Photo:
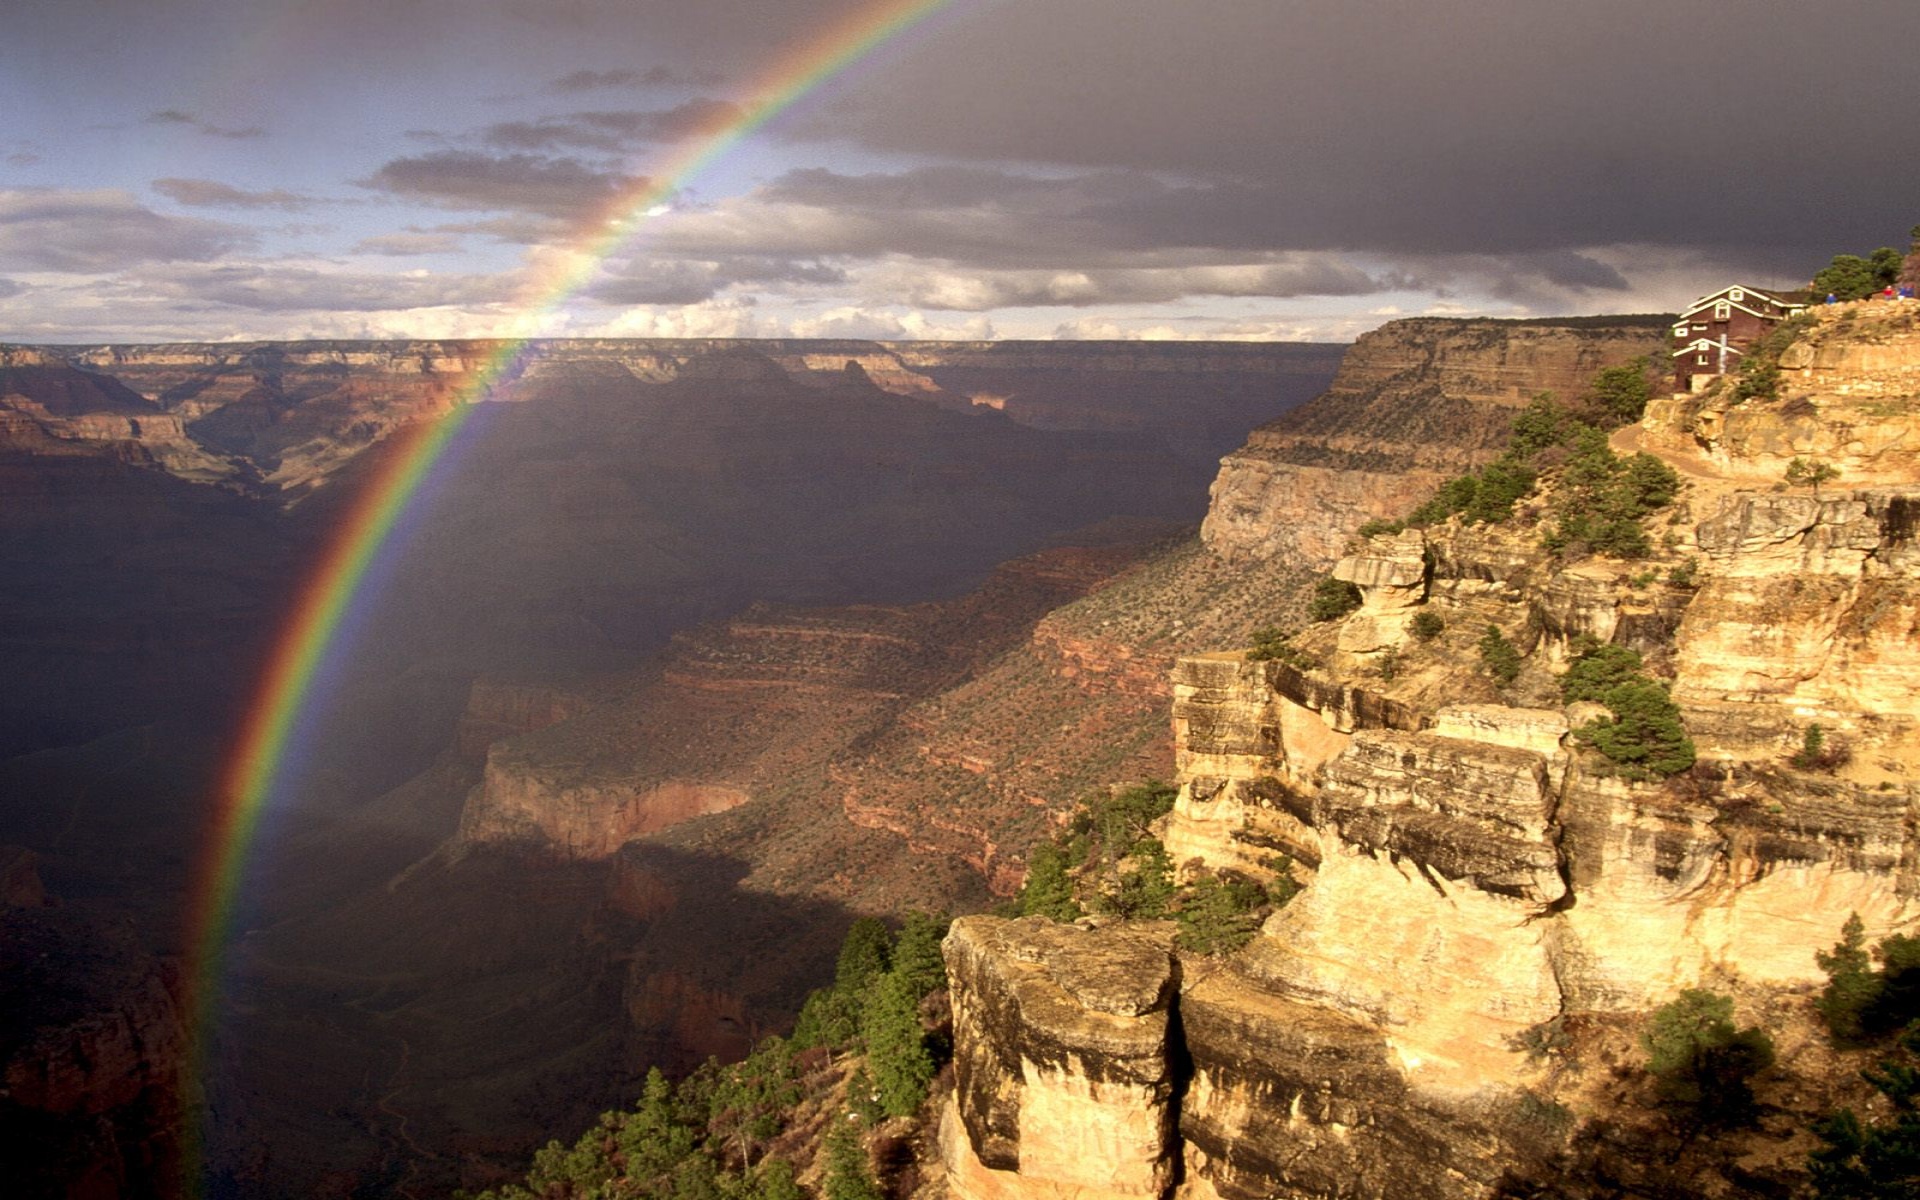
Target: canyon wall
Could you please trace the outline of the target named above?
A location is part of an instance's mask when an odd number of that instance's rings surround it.
[[[1892,308],[1862,347],[1834,314],[1783,358],[1788,387],[1710,422],[1685,416],[1696,397],[1659,403],[1615,445],[1654,447],[1682,474],[1677,504],[1651,520],[1658,546],[1649,561],[1561,560],[1541,547],[1546,505],[1533,502],[1501,526],[1444,525],[1360,540],[1311,507],[1315,542],[1273,518],[1303,504],[1227,461],[1208,526],[1209,544],[1236,561],[1342,548],[1332,574],[1361,588],[1360,610],[1297,634],[1284,661],[1249,661],[1237,650],[1184,656],[1173,669],[1171,711],[1180,794],[1162,832],[1176,867],[1266,878],[1288,868],[1306,883],[1242,951],[1220,960],[1180,955],[1172,1022],[1176,1132],[1160,1151],[1186,1198],[1530,1196],[1547,1179],[1568,1195],[1611,1194],[1592,1177],[1635,1174],[1641,1194],[1701,1195],[1684,1145],[1662,1164],[1630,1166],[1633,1087],[1581,1075],[1578,1055],[1636,1063],[1632,1031],[1647,1011],[1691,985],[1732,993],[1744,1014],[1768,1013],[1802,1062],[1768,1096],[1781,1112],[1740,1149],[1739,1173],[1759,1190],[1794,1187],[1806,1152],[1791,1136],[1821,1111],[1808,998],[1824,978],[1814,958],[1858,912],[1871,938],[1920,928],[1920,684],[1920,572],[1910,515],[1920,498],[1905,458],[1920,429],[1908,376],[1920,362]],[[1633,777],[1586,747],[1574,731],[1607,711],[1561,701],[1557,677],[1583,637],[1632,647],[1665,676],[1699,755],[1695,768],[1663,781]],[[995,1088],[975,1080],[960,1088],[944,1134],[951,1184],[961,1196],[1060,1196],[1064,1185],[1034,1133],[1008,1153]],[[964,925],[948,944],[956,994],[983,994],[1052,945],[1019,925]],[[1061,1024],[1054,1005],[956,1005],[958,1059],[977,1062]],[[1777,482],[1790,452],[1833,454],[1846,474],[1817,493]],[[1522,653],[1520,675],[1504,686],[1479,668],[1478,642],[1491,625]],[[1795,762],[1814,724],[1847,749],[1824,764]],[[1512,404],[1550,385],[1517,370],[1503,392]],[[1052,1089],[1099,1095],[1093,1067]],[[1336,391],[1369,378],[1361,345]],[[1441,619],[1430,640],[1412,636],[1413,613]],[[1002,1067],[1003,1079],[1033,1079],[1026,1062]],[[1813,430],[1807,408],[1839,423]],[[1158,968],[1132,966],[1142,987]]]
[[[1645,354],[1665,362],[1665,318],[1619,317],[1529,321],[1410,319],[1391,322],[1360,337],[1346,355],[1330,389],[1313,402],[1253,431],[1244,446],[1223,460],[1201,536],[1211,551],[1240,563],[1276,557],[1296,563],[1320,563],[1337,557],[1345,535],[1369,518],[1400,514],[1426,498],[1443,479],[1497,456],[1515,412],[1542,390],[1570,400],[1583,392],[1597,371]]]

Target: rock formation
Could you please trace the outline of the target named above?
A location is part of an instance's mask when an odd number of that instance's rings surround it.
[[[1426,497],[1442,479],[1497,455],[1515,412],[1541,390],[1575,398],[1599,369],[1639,356],[1665,352],[1665,318],[1585,318],[1534,321],[1412,319],[1393,321],[1360,337],[1343,360],[1331,389],[1313,403],[1255,430],[1242,448],[1227,456],[1216,479],[1202,537],[1212,552],[1240,564],[1277,557],[1298,564],[1317,564],[1337,557],[1346,534],[1371,517],[1404,511]]]
[[[1908,450],[1919,437],[1901,309],[1874,327],[1831,313],[1783,356],[1784,393],[1713,414],[1711,397],[1662,401],[1615,445],[1653,447],[1682,472],[1683,491],[1651,561],[1560,560],[1541,548],[1540,504],[1499,526],[1444,525],[1356,540],[1323,508],[1303,535],[1270,515],[1302,508],[1301,434],[1257,434],[1253,451],[1224,463],[1206,538],[1220,556],[1310,560],[1338,539],[1346,551],[1331,573],[1361,588],[1359,611],[1296,636],[1283,660],[1252,662],[1236,651],[1184,656],[1174,668],[1171,710],[1180,794],[1163,836],[1175,864],[1270,878],[1285,854],[1310,882],[1244,950],[1222,963],[1187,962],[1174,1003],[1177,1136],[1167,1147],[1185,1197],[1490,1197],[1607,1151],[1566,1149],[1574,1124],[1622,1118],[1540,1057],[1542,1030],[1604,1027],[1639,1016],[1687,986],[1713,986],[1772,1012],[1822,980],[1815,959],[1854,911],[1875,937],[1920,926],[1920,790],[1912,781],[1920,728],[1920,574],[1911,515],[1920,499]],[[1034,1068],[1001,1050],[1062,1023],[1050,1009],[972,1000],[1077,933],[1000,925],[957,930],[948,947],[956,994],[971,997],[956,1051],[965,1068],[956,1111],[974,1158],[948,1150],[952,1185],[963,1195],[1061,1195],[1062,1178],[1025,1167],[1050,1155],[1023,1127],[1015,1156],[994,1103]],[[1634,647],[1672,686],[1700,763],[1665,783],[1624,776],[1572,733],[1605,709],[1560,703],[1556,672],[1587,638]],[[1852,483],[1792,491],[1774,482],[1792,455],[1831,455]],[[1477,640],[1494,625],[1525,655],[1520,676],[1503,687],[1478,668]],[[1771,1188],[1789,1187],[1801,1155],[1774,1142],[1742,1167]],[[1335,490],[1350,518],[1396,515],[1386,485]],[[1794,765],[1812,724],[1846,742],[1852,758]],[[1509,403],[1565,381],[1526,374],[1524,354],[1503,385]],[[1566,1128],[1543,1142],[1527,1106],[1562,1105]],[[1408,628],[1416,611],[1442,618],[1442,631],[1423,643]],[[1334,394],[1366,382],[1364,341]],[[1382,452],[1419,467],[1418,450],[1391,446]],[[1644,1187],[1680,1188],[1672,1171]],[[1463,422],[1470,406],[1435,402]],[[977,1077],[998,1062],[998,1085]]]

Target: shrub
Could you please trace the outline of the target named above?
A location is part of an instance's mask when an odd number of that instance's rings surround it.
[[[1411,620],[1410,631],[1415,638],[1423,643],[1430,642],[1437,638],[1445,629],[1445,621],[1439,614],[1427,609],[1423,609]]]
[[[1576,731],[1576,736],[1614,762],[1624,777],[1641,779],[1665,777],[1689,769],[1697,754],[1664,685],[1641,677],[1612,687],[1600,698],[1612,714],[1611,718],[1591,722]]]
[[[1880,992],[1880,983],[1865,947],[1864,926],[1856,911],[1843,923],[1841,939],[1829,952],[1816,952],[1816,962],[1829,979],[1815,1005],[1833,1037],[1844,1044],[1862,1039],[1864,1014]]]
[[[1048,842],[1036,846],[1029,859],[1027,875],[1017,899],[1018,915],[1040,915],[1055,921],[1072,921],[1084,914],[1081,906],[1075,901],[1072,881],[1068,873],[1068,860],[1064,849],[1056,843]]]
[[[1864,942],[1864,926],[1855,912],[1842,927],[1841,939],[1829,952],[1816,952],[1816,961],[1829,980],[1815,1003],[1835,1040],[1845,1045],[1873,1040],[1920,1019],[1920,938],[1892,934],[1875,945],[1871,958],[1879,960],[1879,968],[1872,967]]]
[[[1312,656],[1290,644],[1296,632],[1275,627],[1263,627],[1252,634],[1253,644],[1246,654],[1246,661],[1254,662],[1275,660],[1285,662],[1303,670],[1310,669],[1317,665]]]
[[[1669,569],[1666,578],[1669,584],[1682,587],[1692,587],[1696,585],[1699,563],[1696,557],[1690,556],[1682,562]]]
[[[1111,876],[1109,886],[1095,900],[1095,907],[1103,913],[1133,920],[1156,919],[1167,915],[1175,893],[1172,877],[1172,864],[1162,844],[1157,839],[1145,838],[1118,866]]]
[[[1406,527],[1404,522],[1374,518],[1362,523],[1358,528],[1357,532],[1360,537],[1369,538],[1385,534],[1397,534],[1404,531]]]
[[[1639,421],[1654,392],[1648,378],[1650,359],[1644,355],[1621,365],[1603,369],[1595,376],[1589,396],[1592,406],[1618,426]]]
[[[1563,470],[1553,507],[1556,520],[1542,539],[1549,550],[1557,552],[1578,547],[1621,559],[1645,558],[1653,548],[1641,523],[1646,516],[1671,503],[1680,488],[1677,474],[1656,456],[1642,453],[1623,460],[1612,452],[1600,431],[1584,427],[1576,437],[1574,453]]]
[[[1512,683],[1520,672],[1522,664],[1520,653],[1495,625],[1489,624],[1478,643],[1478,649],[1484,666],[1497,682],[1504,686]]]
[[[827,1163],[822,1184],[822,1200],[884,1200],[884,1196],[873,1177],[865,1148],[858,1134],[856,1121],[843,1117],[832,1122],[824,1144]]]
[[[1808,1168],[1816,1200],[1904,1200],[1920,1194],[1920,1028],[1908,1029],[1894,1055],[1881,1060],[1878,1070],[1863,1071],[1861,1075],[1885,1097],[1892,1112],[1881,1119],[1864,1122],[1850,1109],[1840,1109],[1813,1129],[1825,1145],[1808,1156]]]
[[[1606,694],[1612,689],[1625,683],[1642,680],[1643,661],[1640,654],[1628,647],[1585,639],[1575,645],[1575,656],[1561,682],[1562,702],[1593,701],[1604,703]]]
[[[1176,918],[1180,926],[1177,941],[1181,948],[1193,953],[1215,955],[1237,950],[1250,940],[1259,927],[1259,911],[1270,902],[1267,892],[1256,883],[1240,877],[1201,873],[1181,891]]]
[[[1839,469],[1826,462],[1795,457],[1789,463],[1784,472],[1785,481],[1791,486],[1810,486],[1817,497],[1821,485],[1839,477],[1841,473]]]
[[[1649,1056],[1648,1066],[1664,1098],[1688,1106],[1696,1120],[1705,1125],[1727,1125],[1747,1121],[1754,1111],[1750,1080],[1773,1063],[1774,1053],[1771,1039],[1756,1026],[1736,1031],[1732,1021],[1732,999],[1703,989],[1686,989],[1673,1001],[1654,1011],[1641,1041]]]
[[[1309,605],[1309,617],[1317,623],[1339,619],[1358,609],[1363,601],[1359,587],[1350,582],[1327,577],[1320,580],[1316,586]]]

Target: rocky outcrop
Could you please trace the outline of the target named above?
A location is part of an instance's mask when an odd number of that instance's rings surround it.
[[[1427,497],[1441,480],[1493,458],[1503,445],[1514,413],[1541,390],[1577,397],[1601,368],[1665,350],[1665,322],[1646,318],[1589,318],[1562,322],[1411,319],[1389,323],[1362,336],[1348,352],[1329,392],[1257,430],[1222,464],[1201,536],[1212,551],[1238,563],[1274,558],[1322,569],[1339,556],[1346,535],[1369,518],[1398,516]]]
[[[1753,485],[1776,483],[1795,457],[1837,468],[1841,487],[1907,485],[1920,476],[1920,445],[1914,438],[1913,396],[1920,393],[1920,302],[1862,301],[1814,308],[1795,322],[1796,334],[1779,356],[1780,382],[1775,396],[1738,400],[1728,383],[1698,395],[1683,394],[1657,400],[1649,406],[1643,434],[1647,448],[1674,457],[1700,460],[1719,476]]]
[[[1037,917],[1016,921],[974,916],[956,921],[943,947],[951,983],[956,1048],[954,1096],[942,1118],[940,1138],[950,1192],[959,1200],[1047,1197],[1056,1200],[1153,1200],[1165,1194],[1176,1178],[1173,1134],[1175,1070],[1170,1014],[1178,979],[1169,925],[1131,925],[1104,929],[1058,926]]]
[[[1614,1023],[1626,1030],[1684,986],[1710,986],[1772,1011],[1793,1011],[1822,978],[1815,956],[1857,912],[1873,937],[1920,928],[1920,684],[1920,576],[1913,535],[1912,410],[1894,328],[1866,348],[1825,341],[1782,358],[1787,379],[1818,379],[1828,414],[1862,396],[1878,423],[1816,434],[1760,434],[1766,404],[1691,429],[1699,444],[1672,448],[1670,407],[1614,442],[1667,455],[1685,483],[1651,562],[1560,561],[1542,549],[1539,504],[1498,526],[1445,525],[1346,543],[1331,574],[1362,589],[1359,611],[1296,634],[1271,662],[1228,651],[1181,657],[1172,671],[1178,796],[1163,835],[1176,867],[1265,876],[1283,853],[1311,882],[1230,961],[1185,970],[1175,1003],[1181,1070],[1175,1086],[1184,1197],[1490,1197],[1564,1170],[1565,1133],[1586,1119],[1603,1132],[1623,1114],[1538,1054],[1543,1039]],[[1558,674],[1588,640],[1631,646],[1671,687],[1700,763],[1665,782],[1636,777],[1585,746],[1577,732],[1606,709],[1561,702]],[[1311,545],[1283,523],[1306,508],[1241,502],[1227,462],[1207,537],[1220,554],[1255,571]],[[1852,453],[1845,470],[1869,482],[1898,474],[1906,485],[1754,489],[1788,454]],[[1802,1151],[1756,1149],[1741,1170],[1785,1195]],[[1499,685],[1480,666],[1479,640],[1492,625],[1522,656],[1519,675]],[[1794,764],[1813,723],[1851,752]],[[1357,350],[1336,391],[1391,377]],[[1432,411],[1471,426],[1469,410],[1434,391]],[[1515,376],[1510,403],[1548,386]],[[1560,1124],[1550,1137],[1524,1114],[1545,1110]],[[1005,957],[1044,953],[1031,935]],[[1265,455],[1268,478],[1297,465]]]

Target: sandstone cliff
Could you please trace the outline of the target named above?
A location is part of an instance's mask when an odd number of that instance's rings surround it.
[[[1920,425],[1905,375],[1906,306],[1865,316],[1828,315],[1783,357],[1784,395],[1714,414],[1712,397],[1664,401],[1615,444],[1655,448],[1685,481],[1651,562],[1563,561],[1541,549],[1541,504],[1498,526],[1446,525],[1347,543],[1333,574],[1360,586],[1361,609],[1296,637],[1286,661],[1248,662],[1238,651],[1184,656],[1173,670],[1172,718],[1180,795],[1163,835],[1175,863],[1270,877],[1278,853],[1308,872],[1307,888],[1231,960],[1183,969],[1174,1007],[1177,1130],[1162,1160],[1181,1159],[1179,1194],[1197,1198],[1528,1195],[1557,1174],[1569,1195],[1614,1195],[1594,1179],[1620,1178],[1634,1119],[1631,1085],[1579,1073],[1603,1054],[1632,1081],[1632,1023],[1685,986],[1715,986],[1773,1023],[1790,1052],[1762,1131],[1735,1150],[1741,1179],[1785,1194],[1808,1148],[1804,1130],[1841,1071],[1809,1029],[1817,962],[1851,911],[1877,936],[1920,927],[1920,789],[1912,781],[1920,723],[1920,572],[1910,515],[1920,497],[1906,456]],[[1560,704],[1557,675],[1583,637],[1630,646],[1666,675],[1700,757],[1695,769],[1658,784],[1625,777],[1572,735],[1596,706]],[[1018,1156],[997,1150],[993,1087],[961,1086],[956,1120],[972,1155],[948,1153],[960,1196],[1062,1195],[1062,1177],[1025,1167],[1050,1152],[1024,1137]],[[1237,559],[1311,553],[1316,545],[1260,516],[1274,489],[1230,482],[1248,468],[1229,460],[1216,489],[1209,543]],[[1042,935],[1011,929],[949,943],[956,991],[978,993],[1051,946]],[[976,1004],[959,1029],[961,1062],[977,1062],[1059,1023],[1050,1010]],[[1660,1165],[1632,1167],[1634,1194],[1687,1195],[1732,1158],[1705,1168],[1682,1146]],[[1492,625],[1523,653],[1520,675],[1504,687],[1478,668],[1477,640]],[[1817,494],[1774,482],[1792,455],[1830,455],[1846,473]],[[1852,759],[1804,770],[1790,761],[1813,723],[1846,742]],[[1415,612],[1444,622],[1430,642],[1411,635]],[[1516,373],[1513,398],[1550,386]]]
[[[1259,428],[1222,464],[1201,536],[1213,553],[1239,563],[1278,557],[1294,563],[1315,563],[1337,556],[1344,535],[1369,518],[1403,511],[1430,494],[1439,481],[1497,455],[1515,411],[1542,390],[1570,399],[1584,389],[1598,370],[1643,355],[1664,355],[1665,318],[1624,317],[1529,321],[1414,319],[1391,322],[1359,338],[1343,360],[1330,390],[1313,402]]]

